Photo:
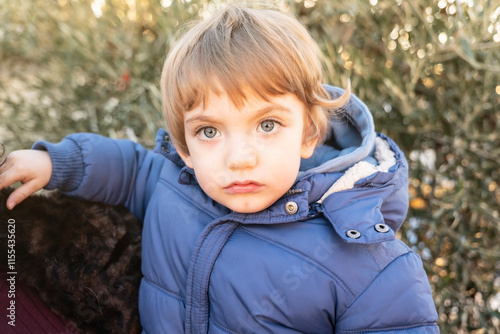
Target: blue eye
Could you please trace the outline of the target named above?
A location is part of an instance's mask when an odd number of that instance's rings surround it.
[[[265,132],[270,132],[274,129],[275,125],[275,121],[269,120],[267,120],[260,123],[260,128]]]
[[[216,129],[213,127],[205,127],[202,131],[204,136],[209,139],[214,138],[217,134],[217,129]]]

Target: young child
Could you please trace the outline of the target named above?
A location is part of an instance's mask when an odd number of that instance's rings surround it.
[[[144,220],[142,265],[143,277],[139,294],[139,306],[144,333],[438,333],[437,316],[426,274],[419,257],[394,236],[407,214],[407,164],[402,152],[391,139],[375,132],[372,117],[364,104],[347,90],[321,85],[323,79],[314,41],[297,20],[277,11],[230,5],[208,19],[198,23],[181,38],[166,59],[161,80],[167,131],[159,130],[156,150],[150,151],[128,140],[115,140],[92,134],[74,134],[55,145],[40,140],[31,150],[12,152],[0,170],[0,189],[19,181],[23,183],[7,202],[12,207],[40,188],[57,189],[69,195],[114,204],[124,204],[137,216]],[[340,116],[334,111],[345,110]]]

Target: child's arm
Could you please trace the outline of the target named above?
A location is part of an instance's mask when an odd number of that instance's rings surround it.
[[[18,204],[32,194],[46,186],[49,182],[52,172],[52,163],[49,154],[43,151],[23,150],[15,151],[8,155],[4,162],[0,166],[0,189],[7,187],[17,182],[21,182],[23,184],[15,190],[9,197],[7,201],[7,208],[11,210]]]
[[[139,218],[143,217],[145,208],[158,178],[165,159],[161,156],[146,149],[141,145],[129,140],[120,139],[116,140],[98,135],[86,133],[71,134],[57,144],[53,144],[43,141],[35,143],[34,149],[47,151],[50,155],[53,167],[52,176],[46,188],[51,189],[58,189],[68,195],[105,203],[113,205],[123,204]]]
[[[94,134],[80,133],[71,135],[63,139],[60,143],[54,144],[43,141],[35,143],[33,151],[50,155],[51,167],[51,174],[48,181],[45,177],[44,181],[39,183],[40,188],[45,182],[45,189],[58,189],[68,195],[103,202],[114,205],[125,204],[137,217],[142,217],[151,192],[155,182],[150,180],[158,178],[163,159],[140,145],[128,140],[115,140]],[[3,186],[8,186],[7,182]]]

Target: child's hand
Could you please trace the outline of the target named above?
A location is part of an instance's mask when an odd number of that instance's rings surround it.
[[[7,201],[7,207],[10,211],[18,204],[32,194],[46,186],[49,182],[52,174],[52,164],[50,156],[47,151],[33,150],[19,150],[9,154],[5,160],[0,166],[0,189],[7,187],[19,181],[23,184],[15,190],[9,197]]]

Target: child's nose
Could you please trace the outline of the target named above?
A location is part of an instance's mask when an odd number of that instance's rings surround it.
[[[227,161],[229,169],[242,169],[254,167],[257,163],[258,159],[258,153],[256,147],[248,141],[245,140],[232,144],[228,152]]]

